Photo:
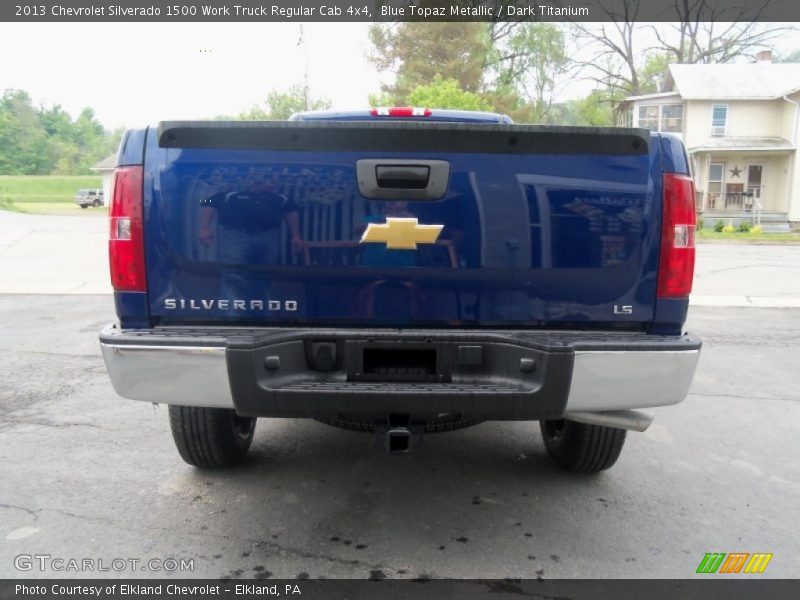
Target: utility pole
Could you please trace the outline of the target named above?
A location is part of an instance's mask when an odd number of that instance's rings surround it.
[[[305,110],[310,110],[311,106],[308,78],[309,80],[309,64],[307,44],[305,43],[304,30],[302,22],[299,26],[299,38],[297,44],[301,49],[301,56],[303,63],[303,92],[305,104]]]

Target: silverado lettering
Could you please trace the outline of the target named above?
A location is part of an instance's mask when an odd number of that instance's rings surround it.
[[[215,309],[226,310],[230,309],[237,310],[244,310],[259,311],[264,310],[275,311],[279,310],[296,311],[298,306],[296,301],[292,300],[283,301],[275,300],[200,299],[178,299],[168,298],[164,300],[164,308],[167,310],[188,309],[193,310],[211,310]]]
[[[124,133],[110,201],[109,255],[118,321],[100,331],[101,348],[114,389],[125,398],[167,404],[174,441],[183,460],[202,469],[237,463],[251,447],[257,418],[313,418],[341,428],[373,432],[378,446],[399,454],[417,449],[424,434],[453,430],[486,421],[538,421],[546,451],[559,467],[573,471],[599,471],[615,464],[628,431],[644,431],[654,418],[651,409],[680,403],[689,393],[702,342],[684,331],[694,268],[695,198],[684,147],[678,138],[641,129],[555,127],[513,124],[507,115],[389,106],[368,111],[299,113],[286,122],[168,122]]]
[[[109,5],[108,10],[109,16],[138,17],[144,17],[161,16],[161,9],[155,6],[139,7],[129,7],[118,5]]]

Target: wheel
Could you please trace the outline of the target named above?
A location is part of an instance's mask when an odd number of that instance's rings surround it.
[[[96,208],[101,206],[101,203],[99,199],[95,199],[92,204],[92,206]]]
[[[181,457],[189,464],[203,468],[218,468],[232,465],[240,461],[248,451],[254,436],[256,418],[239,416],[232,409],[179,406],[181,405],[169,405],[169,420],[174,441]]]
[[[82,205],[79,205],[81,209],[85,209],[89,206],[85,204],[80,204]]]
[[[547,453],[560,468],[574,472],[597,472],[610,468],[618,459],[626,438],[626,431],[621,429],[592,425],[562,419],[539,422]]]

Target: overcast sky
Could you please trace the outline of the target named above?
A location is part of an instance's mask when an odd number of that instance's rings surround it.
[[[269,89],[284,89],[303,80],[303,48],[298,46],[299,24],[247,23],[223,24],[160,23],[156,24],[100,23],[61,24],[55,23],[0,23],[0,90],[15,88],[28,90],[35,103],[60,104],[75,117],[83,106],[93,106],[100,121],[107,127],[147,125],[161,120],[201,118],[236,114],[264,100]],[[368,48],[367,25],[355,23],[304,23],[311,95],[330,98],[336,108],[366,107],[368,94],[379,91],[379,76],[365,58]]]
[[[287,90],[292,84],[302,84],[306,56],[312,97],[328,97],[336,108],[365,108],[368,94],[380,91],[380,76],[365,57],[370,50],[367,23],[304,23],[305,48],[298,44],[301,26],[296,23],[13,23],[0,23],[0,91],[11,88],[28,90],[36,104],[59,104],[75,117],[85,105],[94,108],[100,121],[108,128],[143,126],[162,120],[208,118],[220,115],[235,115],[264,100],[271,89]],[[571,78],[558,87],[558,100],[581,97],[593,89],[592,82]],[[799,34],[787,34],[779,45],[795,50],[800,44]],[[649,46],[647,31],[638,33],[641,47]],[[587,51],[578,49],[568,37],[568,51],[573,54]]]

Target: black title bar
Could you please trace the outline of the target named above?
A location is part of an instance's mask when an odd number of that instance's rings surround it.
[[[800,22],[800,0],[616,0],[268,0],[4,0],[0,4],[0,21],[7,22],[278,22],[377,22],[410,21],[422,22],[467,21],[599,22],[609,21],[654,22],[702,21],[717,22]]]

